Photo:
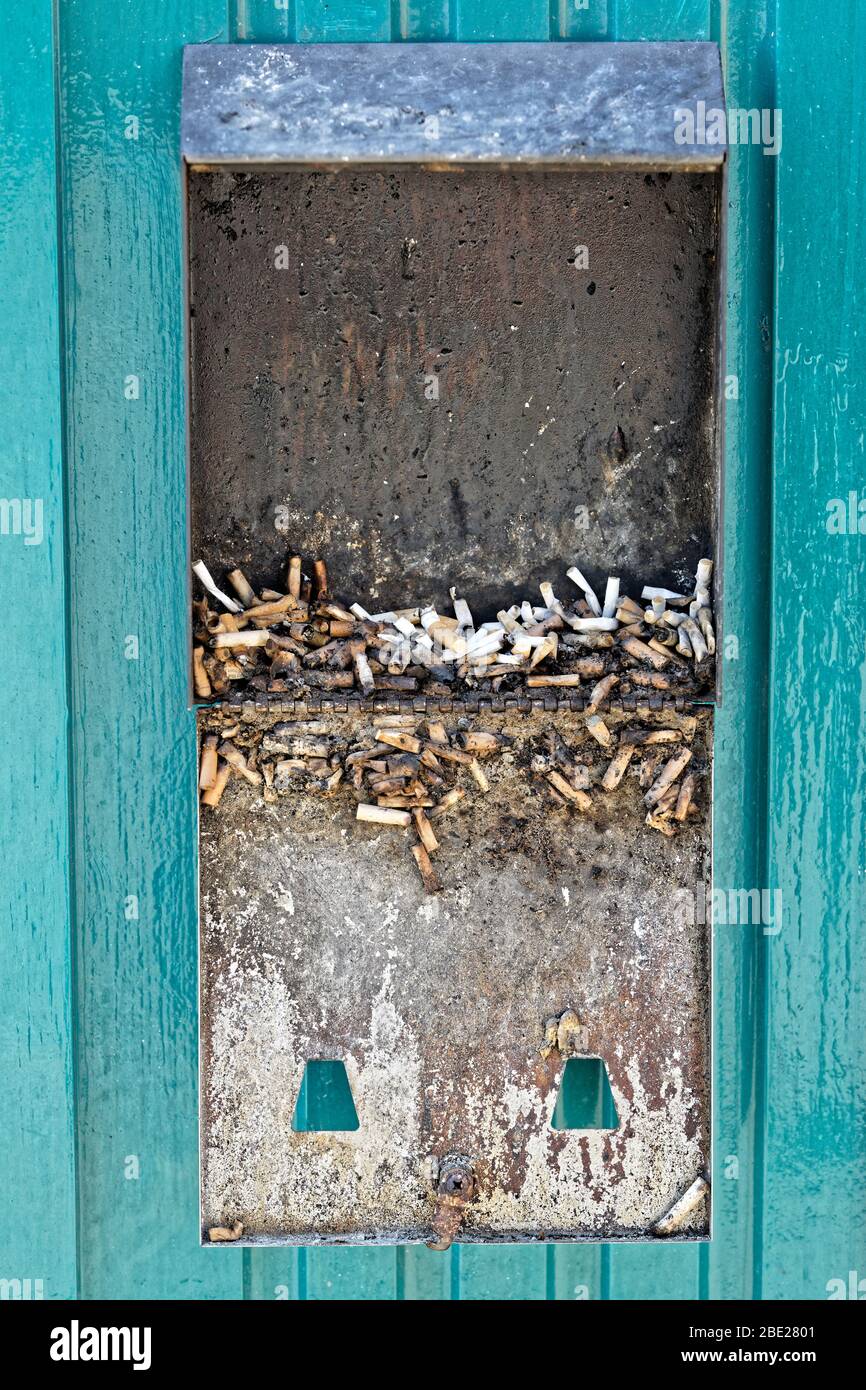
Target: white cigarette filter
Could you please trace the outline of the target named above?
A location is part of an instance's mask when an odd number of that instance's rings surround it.
[[[474,629],[474,621],[468,605],[465,600],[456,597],[456,588],[452,587],[449,592],[452,602],[454,613],[460,627]]]
[[[577,618],[569,617],[567,621],[573,630],[579,632],[589,632],[598,631],[611,632],[616,631],[619,625],[616,618],[599,617]]]
[[[591,609],[596,616],[602,617],[602,608],[593,589],[581,572],[575,565],[566,571],[568,577],[582,590]]]
[[[231,632],[217,633],[213,638],[214,647],[256,647],[266,645],[270,639],[270,632],[266,629],[252,629],[239,632]]]
[[[242,605],[224,593],[218,588],[203,561],[199,560],[192,565],[193,571],[209,593],[231,612],[238,613],[243,611]]]
[[[610,618],[615,616],[619,603],[620,581],[619,577],[609,577],[607,580],[604,600],[601,616]]]
[[[667,600],[676,600],[683,601],[687,596],[662,587],[649,586],[645,586],[642,590],[642,598],[650,600],[657,596],[661,597]]]
[[[711,580],[713,569],[713,561],[707,558],[703,558],[698,563],[696,574],[696,590],[702,588],[708,588]]]

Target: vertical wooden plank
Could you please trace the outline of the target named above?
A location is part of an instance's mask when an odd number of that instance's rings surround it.
[[[368,42],[389,40],[391,36],[391,0],[295,0],[297,37],[300,42]]]
[[[692,1243],[661,1247],[656,1244],[627,1246],[616,1244],[609,1248],[609,1273],[605,1297],[620,1300],[640,1300],[662,1296],[667,1300],[696,1299],[700,1291],[700,1248]],[[614,34],[617,40],[696,40],[708,38],[710,30],[709,0],[617,0],[614,13]]]
[[[5,17],[0,69],[0,178],[4,211],[0,219],[0,281],[3,287],[3,331],[0,337],[0,416],[4,424],[0,461],[0,601],[3,605],[6,650],[13,659],[14,698],[5,699],[7,725],[0,755],[4,805],[0,836],[3,883],[0,916],[0,1048],[4,1061],[4,1118],[0,1133],[0,1165],[7,1208],[0,1235],[0,1274],[7,1296],[62,1299],[76,1296],[76,1223],[71,1012],[70,886],[68,880],[69,813],[64,489],[60,387],[53,12],[48,0],[13,8]]]
[[[548,39],[550,35],[550,0],[455,0],[455,38],[462,41],[511,41]]]
[[[459,1247],[457,1287],[455,1291],[461,1300],[486,1301],[510,1300],[531,1301],[545,1300],[547,1290],[547,1253],[544,1246],[467,1245]]]
[[[308,1255],[305,1297],[309,1300],[326,1300],[353,1301],[357,1300],[392,1301],[397,1297],[397,1280],[398,1252],[392,1247],[342,1248],[310,1248]]]
[[[640,41],[678,41],[708,38],[710,30],[710,0],[614,0],[614,37],[619,40]]]
[[[866,1048],[862,1012],[862,982],[866,965],[864,843],[866,836],[866,642],[863,624],[866,586],[866,469],[863,458],[866,411],[866,233],[862,213],[862,170],[866,131],[866,10],[855,0],[842,0],[819,15],[807,0],[784,0],[778,34],[778,106],[783,110],[783,142],[778,171],[777,226],[775,445],[773,513],[773,662],[771,690],[769,823],[771,884],[783,894],[784,925],[770,952],[768,1003],[769,1051],[762,1297],[772,1299],[848,1297],[849,1277],[866,1278],[866,1217],[861,1191],[866,1145]]]
[[[295,0],[236,0],[229,10],[229,41],[267,42],[276,43],[292,41],[296,36]]]
[[[613,37],[613,25],[616,0],[550,0],[550,38],[587,41],[608,39]]]
[[[724,505],[724,698],[715,723],[714,882],[722,890],[766,888],[767,728],[766,708],[769,661],[770,496],[772,461],[772,356],[769,333],[773,310],[773,201],[777,162],[752,146],[732,145],[729,155],[729,192],[726,443]],[[763,979],[766,954],[774,950],[773,939],[763,936],[761,927],[719,924],[714,931],[714,1089],[713,1242],[709,1252],[708,1293],[710,1298],[752,1298],[756,1292],[755,1265],[760,1233],[754,1228],[759,1206],[765,1035],[763,1007]],[[775,0],[751,0],[747,7],[723,2],[714,21],[723,43],[727,97],[730,106],[772,108],[775,104],[775,50],[773,32]]]
[[[71,0],[60,8],[64,214],[68,332],[67,381],[74,679],[72,688],[77,906],[79,1137],[82,1290],[85,1297],[130,1299],[240,1296],[241,1252],[198,1248],[197,1021],[194,720],[186,708],[185,464],[183,426],[181,237],[178,135],[182,43],[223,38],[226,6],[213,0],[179,0],[168,12],[153,0],[126,7],[118,24],[86,0]]]
[[[425,41],[445,40],[451,37],[451,18],[452,0],[392,0],[392,36],[394,40]]]
[[[694,1244],[668,1244],[652,1242],[638,1245],[614,1245],[609,1247],[609,1281],[604,1296],[610,1300],[637,1301],[660,1299],[667,1301],[697,1300],[701,1295],[700,1258],[701,1247]]]
[[[435,1300],[450,1300],[455,1279],[455,1265],[459,1252],[455,1246],[448,1252],[429,1251],[422,1246],[410,1246],[401,1251],[398,1258],[398,1297],[406,1301]]]

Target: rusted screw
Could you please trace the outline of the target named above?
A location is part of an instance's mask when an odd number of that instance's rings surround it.
[[[428,1249],[442,1251],[448,1249],[459,1232],[465,1208],[475,1195],[476,1187],[474,1172],[471,1161],[461,1155],[448,1155],[440,1165],[436,1187],[436,1202],[432,1225],[438,1239],[427,1241]]]

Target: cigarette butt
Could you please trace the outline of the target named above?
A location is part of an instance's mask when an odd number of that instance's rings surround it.
[[[482,792],[488,792],[490,787],[489,781],[483,770],[477,760],[474,757],[469,764],[469,768],[471,775]]]
[[[326,595],[328,591],[328,575],[326,563],[323,559],[318,558],[313,561],[313,569],[316,593],[320,598]]]
[[[705,659],[708,654],[708,649],[701,630],[694,618],[688,617],[682,622],[679,632],[686,634],[691,645],[695,661],[699,662]]]
[[[379,824],[396,827],[408,827],[411,823],[412,819],[410,811],[401,809],[382,807],[361,802],[356,809],[356,817],[357,821]]]
[[[691,773],[683,780],[677,800],[673,818],[679,822],[683,822],[687,817],[692,800],[696,784],[695,774]]]
[[[413,735],[398,730],[378,728],[375,737],[377,741],[406,752],[417,754],[421,752],[423,745],[421,740]]]
[[[578,687],[581,683],[581,678],[578,672],[559,675],[545,675],[527,676],[526,685],[531,688],[546,687]]]
[[[420,872],[425,892],[432,895],[442,891],[442,885],[434,869],[426,849],[422,842],[412,846],[412,853]]]
[[[231,766],[226,762],[220,762],[216,775],[211,786],[203,793],[202,803],[215,808],[219,804],[231,773]]]
[[[465,600],[456,597],[456,588],[451,588],[450,593],[454,614],[460,628],[468,628],[474,630],[474,620],[468,605]]]
[[[619,681],[619,677],[614,674],[606,676],[597,683],[591,691],[588,706],[588,710],[593,711],[607,698],[613,688]]]
[[[636,617],[642,617],[644,609],[628,595],[621,595],[619,599],[617,611],[626,610],[630,612]]]
[[[662,587],[652,586],[644,586],[641,597],[651,601],[655,596],[659,596],[669,601],[687,601],[687,596],[678,593]]]
[[[373,728],[394,729],[412,729],[418,724],[418,716],[410,714],[380,715],[373,718]]]
[[[505,741],[501,736],[485,731],[476,730],[459,733],[458,738],[463,749],[480,757],[486,756],[493,753],[503,746]]]
[[[549,657],[555,660],[558,652],[558,639],[556,634],[552,633],[535,648],[530,664],[530,669],[535,668],[542,661]]]
[[[602,613],[602,608],[593,589],[577,567],[573,566],[566,571],[568,578],[582,590],[594,614],[600,617]]]
[[[647,825],[661,833],[668,838],[672,838],[676,834],[676,830],[667,817],[649,812],[645,819]]]
[[[586,727],[591,736],[604,748],[610,748],[612,741],[612,736],[610,731],[602,719],[596,715],[589,715],[586,720]]]
[[[348,621],[340,619],[331,619],[328,625],[329,635],[333,638],[347,638],[351,636],[355,629],[355,623],[353,618]]]
[[[287,650],[277,650],[271,660],[270,671],[271,677],[277,677],[288,672],[300,670],[300,661],[297,655]]]
[[[688,658],[692,657],[693,652],[689,636],[686,630],[685,621],[677,629],[677,638],[676,649],[683,657]]]
[[[414,808],[411,813],[419,839],[428,853],[433,853],[439,848],[439,844],[430,821],[422,808]]]
[[[519,633],[521,629],[517,620],[507,610],[502,610],[497,613],[497,618],[507,633]]]
[[[283,595],[274,600],[258,603],[245,611],[244,617],[256,622],[271,619],[279,619],[290,613],[294,617],[299,615],[306,616],[306,610],[301,607],[300,601],[295,599],[290,595]]]
[[[563,797],[568,801],[578,806],[581,811],[589,811],[593,805],[591,799],[585,792],[574,787],[558,772],[552,770],[547,773],[547,779],[551,786]]]
[[[698,561],[696,573],[696,588],[701,587],[709,587],[713,571],[713,560],[705,558]]]
[[[309,671],[304,673],[304,682],[308,685],[327,690],[352,688],[355,680],[353,672],[349,671]]]
[[[447,761],[458,763],[465,766],[470,766],[474,760],[474,756],[470,753],[450,747],[449,745],[429,744],[429,749],[435,754],[437,758]]]
[[[354,627],[356,624],[355,616],[351,612],[340,605],[329,601],[318,603],[318,612],[322,615],[334,620],[349,623]]]
[[[363,651],[357,649],[353,654],[353,661],[355,673],[359,684],[364,694],[370,694],[375,688],[375,681],[368,661]]]
[[[413,795],[377,796],[377,806],[381,807],[404,810],[410,810],[416,807],[427,808],[432,808],[436,805],[432,798]]]
[[[265,629],[252,629],[241,632],[221,632],[214,635],[213,642],[215,648],[228,647],[234,648],[247,647],[261,647],[267,645],[269,638],[269,632]]]
[[[457,787],[451,789],[443,796],[429,816],[431,822],[438,820],[456,805],[465,798],[466,793],[463,788]]]
[[[653,814],[659,817],[671,816],[676,806],[680,791],[679,783],[673,783],[663,794],[659,799],[653,809]]]
[[[231,742],[225,741],[220,746],[218,750],[219,755],[236,771],[249,782],[254,785],[261,785],[263,779],[261,774],[255,770],[249,768],[246,760],[240,750],[235,747]]]
[[[236,1241],[242,1234],[244,1229],[243,1225],[240,1221],[236,1221],[231,1227],[221,1226],[217,1226],[209,1228],[208,1233],[209,1240],[213,1243]]]
[[[241,569],[236,569],[228,573],[228,580],[241,602],[244,608],[256,605],[258,601],[255,593]]]
[[[619,748],[611,761],[602,779],[601,786],[607,791],[612,791],[619,785],[626,771],[635,751],[635,744],[625,744]]]
[[[203,561],[199,560],[194,563],[192,567],[193,571],[208,592],[220,602],[231,613],[237,613],[242,611],[242,606],[221,591],[216,585]]]
[[[423,748],[420,757],[420,761],[423,766],[431,771],[438,773],[442,766],[432,748],[428,745],[427,747]]]
[[[293,555],[289,561],[288,589],[293,599],[300,599],[300,555]]]
[[[611,632],[616,631],[619,625],[615,617],[608,618],[599,616],[587,617],[573,617],[566,614],[565,619],[568,624],[574,631],[582,633],[597,632]]]
[[[655,670],[661,670],[668,665],[669,657],[666,651],[654,649],[636,637],[626,637],[622,641],[621,645],[626,652],[637,660],[650,664]]]
[[[200,790],[205,791],[212,787],[216,778],[218,765],[217,746],[219,741],[216,735],[206,737],[201,758],[199,784]]]
[[[672,1234],[683,1227],[709,1191],[709,1184],[703,1176],[699,1175],[663,1218],[656,1223],[653,1228],[654,1234],[663,1236]]]
[[[693,756],[690,749],[684,748],[667,762],[656,780],[645,796],[645,804],[649,807],[655,806],[669,786],[675,782]]]
[[[716,643],[711,610],[707,607],[703,607],[699,610],[698,617],[698,623],[705,641],[709,655],[714,655],[716,651]]]
[[[607,617],[611,617],[615,616],[619,602],[620,581],[619,577],[608,577],[606,584],[605,594],[602,606],[602,616]]]
[[[622,736],[623,742],[636,746],[654,745],[680,742],[682,736],[680,730],[664,729],[654,730],[626,730]]]
[[[193,671],[195,695],[199,698],[209,698],[212,694],[212,687],[204,665],[204,648],[196,645],[193,650]]]
[[[659,767],[663,759],[663,753],[659,750],[655,750],[642,759],[639,775],[639,785],[642,790],[646,790],[654,781]]]
[[[664,691],[670,691],[673,687],[673,682],[669,676],[656,672],[629,671],[627,679],[635,686]]]

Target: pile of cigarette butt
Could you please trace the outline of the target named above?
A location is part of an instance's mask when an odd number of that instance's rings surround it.
[[[712,560],[701,559],[690,594],[647,585],[638,601],[620,593],[620,579],[609,578],[601,600],[576,566],[566,572],[575,592],[563,601],[547,581],[539,586],[541,604],[527,599],[477,625],[466,601],[451,588],[451,615],[421,605],[372,614],[356,601],[347,606],[331,597],[326,563],[315,559],[310,577],[304,575],[300,556],[290,557],[284,592],[268,589],[256,593],[241,570],[230,571],[226,582],[235,597],[219,589],[202,561],[192,567],[206,594],[194,602],[194,688],[198,700],[219,700],[239,689],[299,696],[305,687],[328,691],[353,690],[362,697],[390,691],[450,695],[458,688],[496,692],[587,687],[594,705],[601,705],[616,687],[617,697],[652,690],[694,696],[711,687],[716,643],[710,596]]]
[[[412,713],[375,715],[361,734],[338,733],[328,719],[304,718],[272,723],[266,729],[248,725],[217,713],[218,731],[204,727],[199,780],[203,805],[217,808],[231,776],[241,778],[254,786],[265,802],[276,803],[285,795],[312,794],[330,798],[339,793],[354,797],[357,822],[413,831],[412,853],[427,893],[439,892],[442,885],[430,859],[439,847],[437,825],[449,813],[491,790],[491,777],[482,765],[507,755],[514,758],[514,740],[504,734],[473,727],[448,730],[441,720]],[[646,824],[670,838],[696,810],[696,774],[689,767],[697,717],[672,711],[663,717],[672,727],[636,727],[633,720],[614,733],[599,715],[589,714],[575,730],[578,746],[570,747],[553,725],[528,740],[527,778],[554,806],[589,815],[619,786],[628,770],[637,775],[647,809]]]

